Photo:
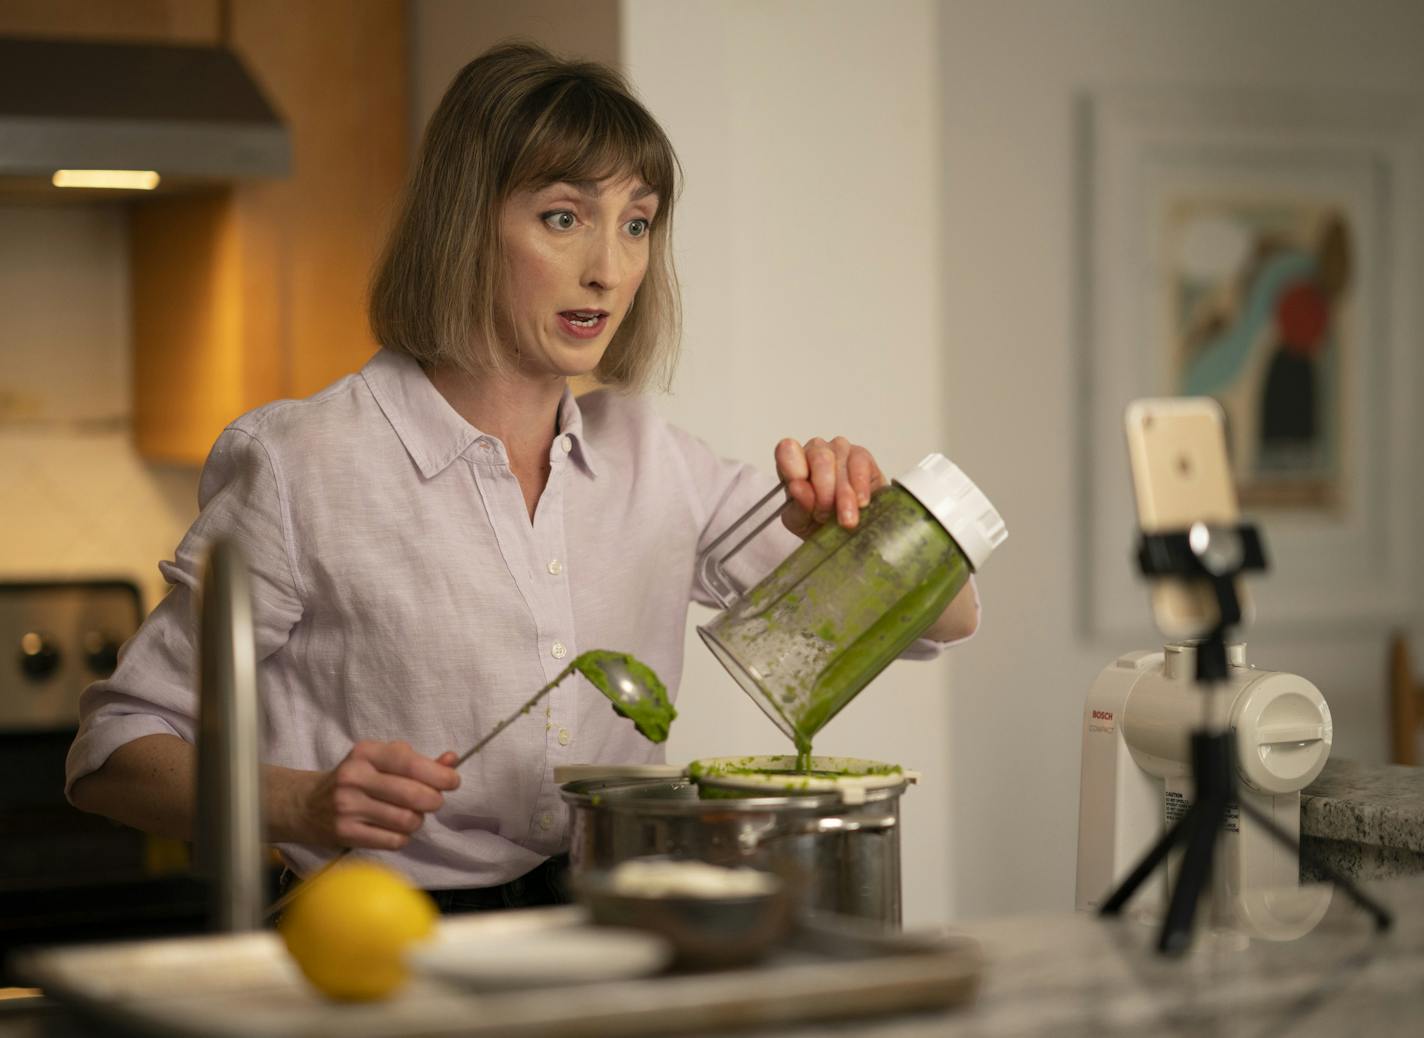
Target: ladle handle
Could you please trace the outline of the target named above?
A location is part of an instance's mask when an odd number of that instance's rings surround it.
[[[569,663],[556,677],[537,692],[521,707],[498,724],[455,761],[452,767],[458,768],[509,725],[532,709],[542,698],[573,671],[573,663]],[[285,894],[266,907],[263,915],[264,919],[270,919],[282,911],[310,881],[327,872],[351,853],[354,848],[348,845],[342,848],[330,859],[308,876],[303,878]]]
[[[570,663],[552,680],[538,691],[521,707],[498,724],[486,735],[478,741],[456,760],[451,767],[458,768],[513,722],[530,711],[542,698],[569,675],[574,670],[574,664]]]
[[[786,484],[782,482],[765,495],[743,515],[735,521],[708,546],[699,559],[699,575],[702,585],[723,609],[730,609],[747,590],[723,566],[769,525],[781,515],[790,499],[783,500],[764,517],[760,517],[755,527],[728,550],[719,554],[718,549],[745,525],[756,517],[778,496],[784,496]]]

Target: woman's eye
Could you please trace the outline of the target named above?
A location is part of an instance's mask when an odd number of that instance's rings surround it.
[[[552,229],[564,231],[572,229],[578,221],[572,212],[564,210],[543,214],[541,218]]]
[[[648,233],[650,224],[648,220],[639,218],[629,222],[627,226],[629,234],[633,237],[637,238],[642,237]]]

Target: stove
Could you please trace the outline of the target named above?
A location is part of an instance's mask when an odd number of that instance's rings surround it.
[[[79,695],[88,684],[110,675],[115,668],[120,645],[136,631],[143,617],[139,590],[132,582],[115,580],[0,583],[0,666],[0,733],[76,729]]]
[[[113,673],[121,644],[136,631],[143,618],[140,591],[131,581],[105,579],[0,583],[0,987],[6,982],[6,952],[20,946],[154,935],[202,930],[206,919],[206,887],[190,873],[188,846],[182,843],[153,837],[70,806],[63,795],[65,756],[77,730],[79,696],[88,685]]]
[[[63,795],[65,755],[77,729],[79,696],[87,685],[113,672],[120,644],[136,630],[142,618],[139,592],[132,583],[115,580],[0,583],[0,758],[0,891],[30,890],[60,882],[89,883],[97,877],[140,877],[148,856],[144,836],[70,807]]]

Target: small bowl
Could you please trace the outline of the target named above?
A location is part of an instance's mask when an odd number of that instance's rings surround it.
[[[732,894],[660,892],[639,893],[615,888],[614,870],[581,873],[572,878],[575,897],[588,908],[596,924],[641,930],[658,934],[670,942],[675,952],[674,966],[695,970],[734,967],[756,962],[787,935],[791,922],[790,899],[782,879],[770,873],[759,873],[765,880],[761,892]],[[669,859],[635,859],[640,861]]]
[[[463,986],[488,991],[636,979],[663,971],[674,959],[671,943],[651,933],[625,930],[556,927],[548,930],[508,934],[496,941],[482,935],[438,939],[417,945],[405,954],[406,962],[415,971]]]

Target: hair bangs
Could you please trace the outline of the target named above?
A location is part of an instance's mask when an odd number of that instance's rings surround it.
[[[659,126],[634,102],[584,78],[551,84],[550,97],[533,96],[530,102],[546,106],[510,172],[507,188],[509,192],[528,187],[542,187],[554,182],[597,182],[613,177],[636,175],[665,201],[671,199],[676,189],[676,167],[673,149]]]

